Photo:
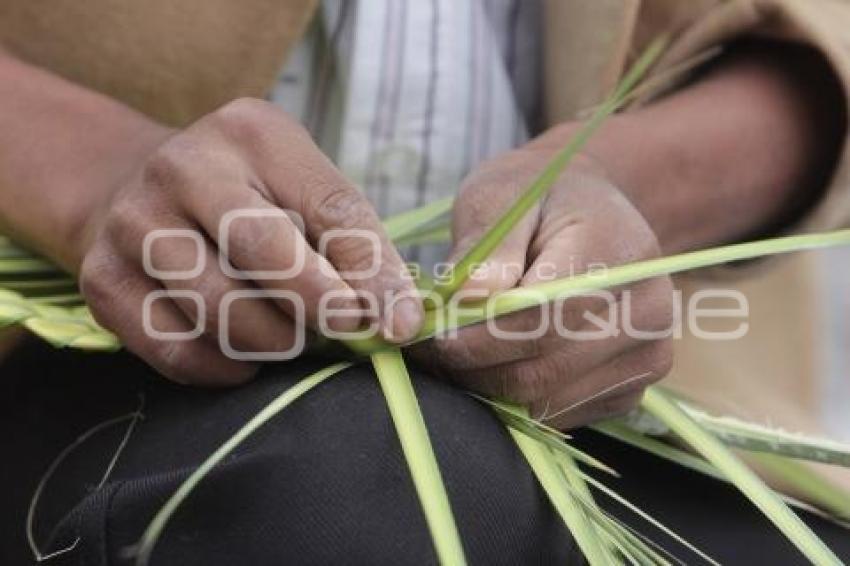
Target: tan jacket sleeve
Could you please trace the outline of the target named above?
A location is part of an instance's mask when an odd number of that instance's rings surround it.
[[[760,36],[808,44],[820,51],[831,65],[847,96],[850,100],[850,0],[732,0],[720,1],[707,5],[703,2],[696,2],[699,13],[682,15],[682,5],[690,3],[679,0],[644,0],[648,14],[642,14],[641,36],[646,37],[672,25],[681,29],[675,40],[659,64],[660,72],[707,50],[741,36]],[[850,226],[850,136],[845,135],[845,143],[835,170],[821,200],[793,226],[788,226],[786,232],[807,232],[832,230]]]

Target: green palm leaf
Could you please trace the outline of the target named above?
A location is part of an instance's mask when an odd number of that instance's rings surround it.
[[[486,301],[471,301],[459,307],[450,303],[441,309],[426,311],[424,326],[413,342],[422,341],[457,328],[483,322],[490,318],[509,314],[555,301],[653,278],[738,261],[802,251],[850,245],[850,230],[841,230],[832,232],[784,237],[724,246],[623,265],[598,271],[513,289],[496,294]],[[379,338],[361,338],[345,341],[345,345],[357,353],[365,355],[388,348],[388,344]]]
[[[778,494],[786,504],[817,515],[848,528],[846,521],[850,520],[850,494],[832,484],[825,479],[799,464],[784,457],[765,453],[750,456],[778,476],[786,483],[794,486],[799,493],[803,493],[811,503],[805,503],[783,494]],[[675,464],[720,481],[732,483],[711,464],[698,456],[671,445],[649,434],[634,429],[619,418],[590,425],[591,429]]]
[[[337,363],[321,370],[305,378],[281,394],[247,422],[200,465],[180,486],[157,513],[149,524],[136,547],[136,566],[147,565],[157,542],[169,520],[183,502],[208,473],[247,438],[286,407],[312,389],[338,373],[350,367],[351,363]]]
[[[560,447],[567,446],[564,438],[560,438],[554,434],[550,428],[536,421],[529,416],[526,410],[499,403],[493,405],[500,408],[500,416],[507,414],[511,415],[511,419],[506,421],[511,428],[511,432],[522,433],[551,451],[556,462],[562,470],[566,480],[578,497],[584,499],[583,505],[594,506],[593,498],[587,487],[588,483],[606,495],[627,508],[709,563],[716,564],[714,560],[692,545],[679,535],[648,514],[638,508],[597,480],[581,471],[573,462],[570,451],[565,451]],[[590,465],[603,471],[610,471],[604,464],[596,465],[594,458]],[[573,451],[583,456],[583,453],[571,447]],[[517,426],[520,421],[525,426]]]
[[[656,388],[650,388],[645,394],[642,404],[643,408],[660,420],[715,467],[760,509],[811,562],[819,566],[843,564],[835,555],[758,477],[716,438],[702,428],[660,390]]]
[[[396,243],[401,238],[410,237],[415,234],[420,233],[437,224],[445,226],[446,221],[454,203],[454,197],[447,197],[415,209],[397,214],[383,220],[383,226],[389,238]]]
[[[727,445],[749,451],[770,453],[792,458],[848,467],[850,467],[850,446],[832,440],[816,438],[802,434],[793,433],[744,421],[731,417],[716,417],[696,408],[691,404],[679,401],[677,404],[693,419]]]
[[[102,351],[113,351],[119,347],[117,339],[94,321],[87,309],[78,307],[73,308],[56,306],[42,303],[5,289],[0,289],[0,327],[20,324],[57,347],[69,346],[87,350]]]
[[[830,481],[799,462],[780,456],[768,453],[750,454],[750,457],[762,467],[768,470],[786,484],[792,486],[806,498],[820,508],[830,513],[837,523],[846,528],[850,528],[850,495],[844,490],[834,485]]]
[[[569,530],[588,562],[592,566],[605,566],[622,563],[614,557],[600,538],[593,524],[588,518],[580,504],[574,496],[567,481],[562,474],[553,455],[545,445],[513,428],[509,428],[510,434],[526,459],[542,487]]]
[[[512,230],[540,200],[548,191],[571,161],[579,152],[608,117],[619,109],[627,97],[664,50],[667,43],[665,37],[653,41],[619,84],[611,96],[595,111],[593,115],[567,144],[549,163],[543,171],[486,233],[475,244],[454,267],[452,276],[438,282],[433,290],[444,302],[456,293],[472,274],[473,268],[486,260]]]
[[[463,548],[437,461],[429,438],[427,429],[405,363],[399,349],[377,353],[372,356],[372,362],[383,392],[417,491],[440,563],[444,565],[458,566],[466,564]]]
[[[597,459],[567,443],[569,436],[529,417],[525,408],[499,401],[495,401],[473,394],[472,396],[494,409],[504,424],[532,438],[545,445],[555,452],[562,452],[567,458],[574,458],[589,466],[612,476],[619,477],[618,473]]]

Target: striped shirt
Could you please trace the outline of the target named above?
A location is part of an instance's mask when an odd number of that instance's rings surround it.
[[[270,98],[304,122],[320,146],[350,180],[362,189],[382,215],[396,213],[454,193],[467,173],[484,159],[523,144],[537,125],[541,85],[541,8],[538,0],[324,0],[313,24],[283,70]]]

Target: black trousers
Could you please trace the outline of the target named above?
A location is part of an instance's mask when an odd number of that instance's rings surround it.
[[[0,438],[2,453],[0,536],[0,565],[32,564],[24,539],[25,509],[42,473],[59,451],[90,426],[136,408],[140,391],[145,397],[144,420],[137,426],[106,485],[94,491],[125,430],[120,425],[91,437],[66,460],[46,486],[36,518],[36,537],[45,552],[57,549],[80,537],[75,549],[51,561],[56,564],[97,565],[130,563],[126,551],[136,542],[156,510],[198,464],[245,421],[276,395],[327,361],[308,360],[267,367],[253,384],[230,391],[203,391],[179,387],[164,381],[128,354],[96,355],[56,350],[33,340],[4,363],[0,381]],[[415,565],[436,563],[426,526],[391,421],[369,367],[360,365],[317,387],[261,429],[206,478],[173,517],[153,555],[152,565]],[[501,425],[490,412],[471,397],[442,382],[416,374],[416,386],[471,565],[581,564],[575,545]],[[575,442],[620,471],[621,480],[601,479],[725,564],[804,564],[798,553],[733,489],[588,432],[580,432]],[[615,514],[689,564],[699,559],[601,495],[599,500]],[[850,558],[850,533],[808,515],[804,517],[841,556]]]

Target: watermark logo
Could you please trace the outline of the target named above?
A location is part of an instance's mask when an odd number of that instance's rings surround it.
[[[154,340],[193,340],[208,332],[208,309],[217,308],[218,338],[222,351],[232,359],[250,361],[281,361],[299,356],[306,344],[306,312],[316,312],[315,330],[331,339],[350,340],[370,338],[379,334],[378,319],[392,316],[393,306],[406,295],[391,292],[382,297],[361,289],[356,292],[358,308],[351,308],[350,291],[332,291],[321,295],[308,307],[300,293],[286,289],[287,282],[305,276],[306,269],[318,269],[324,274],[352,282],[367,280],[379,275],[383,255],[379,235],[366,230],[329,230],[322,234],[315,246],[317,262],[307,262],[309,245],[304,235],[304,222],[296,212],[270,208],[232,210],[222,217],[217,235],[219,269],[225,277],[240,281],[252,281],[265,288],[230,290],[222,296],[218,305],[208,305],[200,290],[162,289],[153,291],[142,301],[144,332]],[[640,298],[629,289],[616,293],[606,290],[577,293],[551,301],[540,291],[530,288],[512,290],[510,298],[489,294],[481,288],[462,289],[446,305],[440,296],[423,290],[418,296],[433,306],[431,313],[434,332],[441,339],[456,339],[460,327],[472,322],[483,322],[491,336],[501,341],[529,341],[553,335],[571,341],[607,340],[624,334],[635,340],[652,341],[669,338],[680,339],[687,333],[705,341],[739,340],[749,332],[749,303],[743,292],[727,289],[702,289],[685,299],[680,291],[673,291],[671,323],[668,328],[641,328],[635,320]],[[147,234],[143,242],[143,266],[148,276],[163,283],[202,279],[208,267],[205,235],[191,229],[162,229]],[[283,351],[246,351],[237,349],[230,340],[234,303],[249,300],[273,301],[279,306],[283,303],[296,331],[292,346]],[[269,226],[270,234],[291,234],[282,244],[287,265],[273,269],[245,269],[233,264],[234,244],[238,247],[237,257],[251,253],[252,241],[246,241],[246,234],[258,234],[257,221],[275,223]],[[157,300],[185,299],[194,303],[195,325],[190,331],[174,332],[156,328],[152,318]],[[184,269],[160,269],[155,265],[153,248],[180,239],[192,241],[195,261]],[[607,274],[609,267],[603,264],[580,266],[535,262],[534,280],[547,281],[578,275],[590,278]],[[499,279],[517,281],[529,273],[526,264],[497,264],[486,262],[472,267],[470,280]],[[514,299],[537,313],[533,323],[519,327],[501,316]],[[326,259],[336,248],[337,254],[357,254],[357,268],[339,271]],[[440,262],[427,275],[439,282],[453,277],[454,265]],[[340,331],[331,322],[347,318],[368,322],[352,331]],[[418,264],[409,264],[402,276],[419,279],[426,275]],[[594,304],[593,308],[576,314],[576,304]],[[255,222],[251,231],[238,228],[241,222]]]

